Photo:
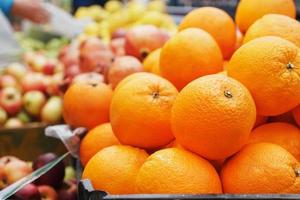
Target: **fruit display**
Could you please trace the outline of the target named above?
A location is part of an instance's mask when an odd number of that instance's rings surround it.
[[[55,59],[50,59],[41,54],[33,53],[24,54],[25,64],[15,63],[9,65],[1,72],[0,79],[0,116],[1,120],[0,127],[11,128],[17,128],[33,122],[43,122],[47,124],[53,124],[62,122],[62,100],[59,86],[63,79],[63,72],[62,74],[63,66]]]
[[[151,25],[137,26],[116,32],[111,35],[116,37],[106,47],[104,42],[93,37],[84,39],[77,51],[69,56],[82,72],[101,73],[104,79],[92,81],[72,82],[64,95],[63,115],[66,123],[73,127],[85,127],[89,130],[80,143],[80,160],[83,167],[82,179],[89,179],[96,190],[104,191],[110,194],[216,194],[224,193],[237,194],[300,194],[300,168],[299,155],[300,133],[299,125],[300,117],[300,96],[300,52],[298,32],[300,22],[295,20],[295,5],[293,1],[263,1],[263,8],[258,2],[250,0],[241,0],[238,6],[235,19],[219,8],[207,7],[197,8],[183,17],[176,34],[157,33],[162,30]],[[122,6],[113,0],[104,8],[110,10],[120,10]],[[99,58],[105,55],[110,58],[109,49],[113,54],[113,60]],[[84,9],[78,11],[77,15],[83,15]],[[98,21],[104,21],[106,16],[99,17]],[[92,57],[95,51],[99,56]]]
[[[222,9],[214,7],[195,8],[185,15],[177,25],[167,11],[164,1],[154,0],[146,4],[134,0],[125,3],[115,0],[110,0],[102,7],[97,5],[79,8],[74,15],[77,19],[91,21],[84,27],[84,32],[70,42],[53,42],[56,56],[48,56],[44,47],[32,48],[23,54],[23,64],[12,64],[0,73],[0,127],[18,127],[33,121],[41,121],[49,124],[66,123],[72,131],[82,126],[87,132],[71,141],[72,145],[80,144],[77,155],[82,168],[81,179],[90,181],[94,189],[117,198],[124,198],[117,195],[154,194],[189,194],[193,195],[220,194],[269,194],[300,195],[300,22],[296,20],[296,8],[294,0],[239,0],[234,18]],[[15,194],[15,199],[76,199],[76,185],[73,168],[61,162],[47,173]],[[0,189],[4,188],[55,159],[56,155],[49,153],[40,156],[31,164],[11,156],[0,158]],[[143,199],[141,195],[131,199]]]
[[[136,26],[143,25],[153,25],[160,28],[166,30],[171,33],[175,33],[177,29],[175,22],[171,16],[166,13],[166,6],[165,2],[160,0],[156,0],[150,1],[147,5],[135,0],[129,2],[125,4],[122,4],[121,1],[115,0],[109,0],[103,7],[95,5],[88,7],[81,7],[76,11],[75,16],[78,19],[83,19],[87,18],[93,21],[87,25],[84,30],[84,35],[101,37],[105,41],[107,42],[119,35],[123,34],[126,30]]]
[[[34,182],[26,185],[9,199],[22,200],[77,200],[77,189],[75,177],[75,169],[71,166],[65,166],[64,162],[61,162],[53,168]],[[57,158],[57,155],[50,153],[46,153],[39,156],[33,162],[29,162],[25,161],[13,156],[5,156],[0,158],[0,189],[2,189],[28,175],[35,170],[41,167]]]

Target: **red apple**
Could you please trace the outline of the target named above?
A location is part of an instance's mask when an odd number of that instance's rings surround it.
[[[5,128],[19,128],[23,127],[23,123],[20,119],[16,118],[9,118],[4,125]]]
[[[60,63],[61,61],[65,68],[66,69],[71,66],[74,65],[79,65],[79,50],[76,49],[72,50],[74,49],[70,50],[72,49],[69,50],[63,55],[59,57]]]
[[[20,111],[22,105],[21,102],[21,95],[20,91],[13,87],[7,87],[3,89],[0,92],[0,106],[10,115],[14,115]]]
[[[60,94],[60,90],[59,87],[61,83],[62,85],[63,79],[63,75],[64,77],[63,73],[57,73],[57,74],[50,76],[45,76],[44,83],[46,87],[46,91],[48,95],[52,96],[53,95],[58,95]]]
[[[115,30],[112,34],[112,39],[120,38],[124,38],[126,34],[127,31],[123,28],[119,28]]]
[[[46,65],[47,61],[47,59],[42,55],[36,55],[31,66],[32,70],[36,72],[42,72],[45,65]]]
[[[8,117],[6,111],[2,108],[0,106],[0,126],[4,124],[5,124],[6,121]]]
[[[42,109],[41,113],[41,117],[42,121],[47,123],[54,124],[60,122],[62,119],[62,106],[63,106],[61,97],[57,96],[52,96],[47,102]]]
[[[72,181],[68,181],[66,182],[65,182],[63,186],[58,192],[58,199],[61,200],[75,200],[79,199],[77,197],[77,186],[75,180],[74,182]]]
[[[66,77],[70,77],[72,78],[77,75],[81,73],[81,71],[79,65],[72,65],[68,67],[65,69],[65,75]]]
[[[112,86],[112,88],[115,88],[120,81],[129,75],[134,73],[143,71],[143,67],[141,62],[136,58],[132,56],[123,56],[115,59],[112,65],[109,70],[108,75],[108,81]]]
[[[62,185],[65,173],[65,166],[63,162],[61,162],[59,163],[49,171],[34,182],[38,185],[48,185],[53,187],[57,189],[58,188]],[[33,169],[35,170],[40,168],[50,162],[56,159],[57,157],[55,154],[51,153],[48,153],[38,156],[37,160],[33,163]]]
[[[109,47],[98,38],[96,37],[90,37],[81,43],[80,48],[80,56],[84,56],[93,52],[98,51],[108,51],[109,49]]]
[[[125,54],[125,38],[118,38],[111,40],[110,45],[110,46],[113,52],[116,56],[124,56]]]
[[[39,115],[41,110],[46,102],[46,98],[44,94],[42,92],[38,91],[29,91],[24,94],[22,101],[24,108],[29,114],[33,116],[37,116]]]
[[[96,51],[80,57],[80,68],[82,72],[97,72],[102,74],[105,76],[107,73],[108,69],[110,66],[114,57],[113,53],[110,51]]]
[[[104,76],[101,74],[94,72],[89,72],[87,73],[83,73],[74,77],[72,81],[72,84],[77,83],[82,83],[93,84],[104,83]]]
[[[19,200],[42,200],[41,196],[38,189],[35,185],[31,184],[29,184],[27,185],[21,189],[14,195],[14,199]]]
[[[7,67],[5,71],[6,73],[6,74],[10,75],[14,77],[18,80],[19,80],[25,75],[27,71],[26,67],[21,64],[17,63],[13,63],[11,64]]]
[[[131,55],[143,60],[148,54],[156,49],[161,48],[169,38],[169,34],[167,32],[160,29],[152,25],[141,25],[143,26],[138,26],[133,28],[127,32],[125,39],[125,50],[127,54],[127,55]]]
[[[38,90],[44,92],[46,88],[45,84],[44,83],[44,78],[43,74],[39,73],[35,73],[33,72],[25,75],[21,81],[21,84],[24,92],[35,90]]]
[[[70,45],[65,45],[67,46],[62,47],[59,52],[58,57],[58,59],[60,59],[66,55],[70,49]]]
[[[58,199],[58,195],[57,192],[50,186],[46,185],[42,185],[37,187],[42,199],[43,200],[60,200]]]
[[[16,79],[13,76],[9,75],[3,75],[1,76],[0,77],[0,88],[11,87],[17,87],[18,84]]]
[[[32,169],[30,165],[24,161],[14,158],[16,157],[11,157],[9,156],[1,159],[0,166],[0,185],[5,187],[5,186],[9,185],[26,176],[32,172]]]
[[[52,61],[47,61],[45,65],[44,65],[42,70],[45,75],[53,75],[55,71],[56,65],[56,63]]]

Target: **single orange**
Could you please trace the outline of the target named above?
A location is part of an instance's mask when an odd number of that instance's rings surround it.
[[[182,31],[177,34],[172,38],[163,46],[160,57],[160,69],[162,76],[169,80],[180,90],[186,85],[190,82],[199,77],[209,74],[213,74],[222,71],[223,67],[222,61],[222,55],[220,50],[215,40],[206,32],[200,29],[196,28],[189,28]]]
[[[158,49],[152,52],[144,59],[143,63],[144,71],[152,73],[159,75],[160,75],[160,70],[159,63],[161,48]]]
[[[215,75],[208,75],[195,80],[186,86],[178,95],[173,106],[171,122],[174,135],[179,144],[185,148],[211,160],[216,160],[223,159],[230,156],[240,150],[247,140],[255,121],[256,111],[254,102],[248,90],[242,84],[235,80],[223,75],[217,74]]]
[[[132,194],[136,193],[135,184],[137,175],[140,169],[140,168],[147,158],[148,154],[143,150],[134,147],[118,145],[114,145],[103,149],[93,156],[90,160],[85,167],[83,172],[82,179],[89,179],[95,189],[104,191],[110,194]]]
[[[68,89],[64,95],[63,102],[63,114],[65,122],[70,125],[76,127],[85,127],[91,129],[98,125],[109,121],[109,106],[111,101],[112,93],[112,89],[104,83],[94,84],[77,83],[68,88]]]
[[[193,194],[222,193],[222,188],[218,174],[212,165],[204,159],[194,154],[182,149],[172,148],[164,149],[156,152],[150,156],[148,158],[142,166],[137,176],[136,183],[137,192],[144,194]]]
[[[229,58],[231,54],[234,50],[236,42],[236,29],[235,24],[232,18],[224,11],[218,8],[212,7],[201,7],[190,12],[184,17],[179,26],[179,31],[183,30],[187,28],[199,28],[204,30],[211,34],[218,44],[222,52],[224,58]]]
[[[241,0],[238,5],[235,17],[235,20],[237,25],[241,31],[241,32],[245,33],[250,26],[257,20],[264,16],[264,15],[273,13],[276,14],[280,14],[288,16],[294,18],[296,17],[296,8],[295,4],[293,0]]]
[[[142,148],[153,149],[164,146],[170,142],[174,137],[171,130],[170,119],[172,106],[178,93],[176,88],[168,81],[156,75],[149,73],[137,73],[127,77],[121,82],[114,92],[110,108],[110,118],[113,130],[119,141],[123,144],[130,145]]]
[[[254,143],[246,146],[237,154],[226,162],[221,172],[221,177],[224,193],[255,194],[279,193],[280,194],[292,193],[296,194],[300,192],[300,163],[286,150],[279,145],[268,143]]]
[[[92,156],[94,156],[97,152],[106,147],[114,145],[119,144],[119,143],[112,130],[111,125],[110,123],[105,123],[100,125],[99,125],[94,128],[87,133],[82,140],[80,144],[80,158],[81,164],[85,166]]]
[[[243,42],[244,43],[248,42],[256,38],[257,38],[265,36],[277,36],[283,38],[292,42],[295,44],[299,47],[300,47],[300,35],[298,34],[300,31],[300,23],[296,20],[287,16],[283,15],[275,14],[268,14],[259,19],[253,24],[250,26],[245,35]]]
[[[300,161],[300,130],[295,126],[287,123],[279,122],[275,122],[273,123],[265,124],[261,126],[258,127],[251,132],[249,140],[249,143],[253,143],[264,142],[277,144],[281,146],[287,150],[296,158]]]
[[[259,115],[268,116],[275,116],[287,112],[300,103],[300,77],[300,49],[294,44],[284,39],[273,36],[267,36],[265,37],[257,38],[241,46],[233,55],[227,68],[228,76],[232,77],[239,81],[247,87],[251,93],[255,101]]]

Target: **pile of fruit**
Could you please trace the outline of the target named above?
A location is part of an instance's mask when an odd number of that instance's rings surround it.
[[[225,12],[217,8],[207,7],[197,8],[186,15],[180,24],[178,33],[167,40],[153,47],[160,38],[156,36],[154,42],[149,42],[149,37],[141,37],[138,43],[125,36],[126,52],[144,62],[142,70],[138,67],[140,63],[132,57],[118,57],[114,59],[112,66],[105,68],[103,63],[81,67],[83,71],[102,71],[108,82],[83,82],[74,84],[66,90],[63,101],[63,114],[65,122],[73,127],[87,127],[89,131],[82,141],[80,148],[80,159],[84,168],[82,179],[90,179],[95,188],[113,194],[167,194],[176,193],[193,194],[218,193],[300,193],[300,105],[300,54],[300,23],[295,20],[296,10],[293,0],[241,0],[238,6],[235,21]],[[99,57],[107,50],[94,38],[92,44],[87,41],[81,45],[79,63],[91,56]],[[145,35],[149,31],[136,31]]]
[[[53,168],[45,174],[43,175],[33,183],[27,185],[20,190],[12,197],[9,199],[20,200],[77,200],[77,189],[75,177],[75,172],[72,166],[65,166],[64,162],[60,162]],[[10,156],[5,156],[0,158],[0,190],[24,177],[30,174],[34,170],[38,169],[57,158],[55,154],[51,153],[47,153],[39,156],[33,163],[24,161],[16,157]]]
[[[121,1],[115,0],[109,0],[102,9],[102,6],[95,5],[88,7],[83,7],[79,8],[75,14],[75,18],[81,19],[88,18],[94,20],[85,27],[84,34],[90,36],[96,36],[100,37],[105,41],[109,41],[117,31],[129,29],[139,25],[155,25],[155,26],[166,30],[169,32],[176,32],[177,27],[173,19],[170,15],[166,14],[166,6],[164,1],[158,0],[151,1],[146,5],[138,1],[131,1],[126,4],[122,4]]]
[[[62,122],[62,100],[59,86],[63,79],[63,67],[57,59],[48,59],[44,55],[36,53],[26,53],[24,56],[25,65],[15,63],[8,66],[1,72],[0,79],[0,127],[11,128],[21,127],[25,124],[33,122],[44,122],[48,124],[54,124]]]

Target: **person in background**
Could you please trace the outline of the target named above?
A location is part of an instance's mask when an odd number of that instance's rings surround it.
[[[0,11],[2,11],[7,17],[14,16],[20,17],[26,19],[27,19],[35,23],[47,23],[49,19],[49,14],[46,9],[43,8],[42,3],[40,0],[0,0]]]

